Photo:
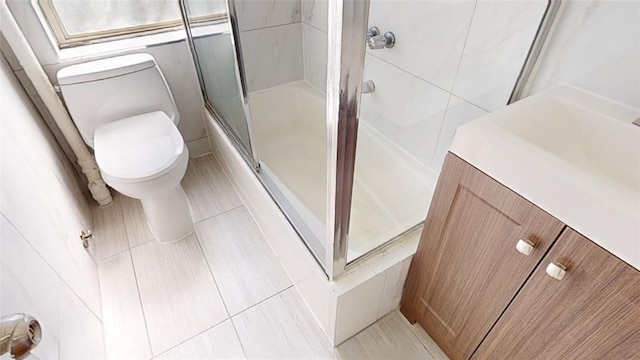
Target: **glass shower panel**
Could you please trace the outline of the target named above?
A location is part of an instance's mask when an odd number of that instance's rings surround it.
[[[310,0],[226,0],[229,21],[208,21],[202,15],[202,0],[181,0],[188,19],[188,33],[208,109],[221,118],[226,131],[236,138],[236,145],[244,147],[259,179],[320,264],[324,267],[326,256],[327,172],[326,86],[327,47],[327,9]]]
[[[510,2],[502,1],[400,1],[370,0],[368,27],[376,26],[382,38],[387,31],[395,35],[394,47],[385,47],[383,39],[367,42],[363,81],[375,86],[363,86],[360,110],[347,260],[352,261],[422,223],[425,218],[441,165],[453,138],[456,127],[507,104],[547,5],[547,1]]]
[[[230,0],[229,5],[236,14],[239,31],[238,38],[241,45],[251,118],[253,146],[259,161],[258,176],[321,264],[325,263],[327,188],[327,178],[325,104],[327,51],[326,10],[310,12],[313,4],[306,0]]]
[[[232,132],[248,154],[252,154],[252,148],[249,124],[249,115],[246,111],[239,76],[230,22],[226,20],[220,21],[219,12],[210,9],[226,8],[225,1],[185,0],[184,3],[195,56],[198,66],[198,71],[206,103],[209,109],[215,112]],[[211,5],[216,2],[216,6]]]

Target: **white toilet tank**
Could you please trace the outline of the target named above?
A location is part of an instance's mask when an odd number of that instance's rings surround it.
[[[82,63],[63,68],[57,74],[58,82],[69,111],[85,142],[93,148],[93,138],[95,129],[105,123],[153,111],[163,111],[176,125],[179,121],[179,115],[172,95],[162,73],[151,55],[147,54],[132,54],[100,60]]]

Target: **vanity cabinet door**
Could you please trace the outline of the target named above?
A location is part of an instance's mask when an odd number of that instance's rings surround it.
[[[617,258],[571,229],[567,228],[491,332],[474,355],[472,359],[640,359],[640,272]],[[566,272],[560,281],[547,274],[546,270],[549,263],[560,264],[566,267]]]
[[[446,158],[433,198],[417,252],[413,259],[402,302],[401,311],[412,323],[417,321],[452,359],[469,359],[480,343],[563,229],[564,224],[449,152]],[[521,253],[515,247],[520,239],[530,241],[536,246],[528,256]]]

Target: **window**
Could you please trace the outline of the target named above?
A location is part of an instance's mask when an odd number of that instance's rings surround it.
[[[144,33],[165,31],[182,25],[178,0],[37,0],[47,23],[52,31],[60,48],[68,47],[130,36]],[[195,21],[202,21],[221,20],[226,18],[226,7],[225,0],[200,0],[190,2],[190,12],[194,15]]]

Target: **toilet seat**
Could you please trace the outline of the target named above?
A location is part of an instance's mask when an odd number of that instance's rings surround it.
[[[181,135],[176,126],[163,111],[154,111],[106,123],[96,128],[94,135],[94,145],[96,161],[101,171],[110,177],[123,182],[144,182],[161,176],[172,170],[179,162],[185,150],[185,145]]]

